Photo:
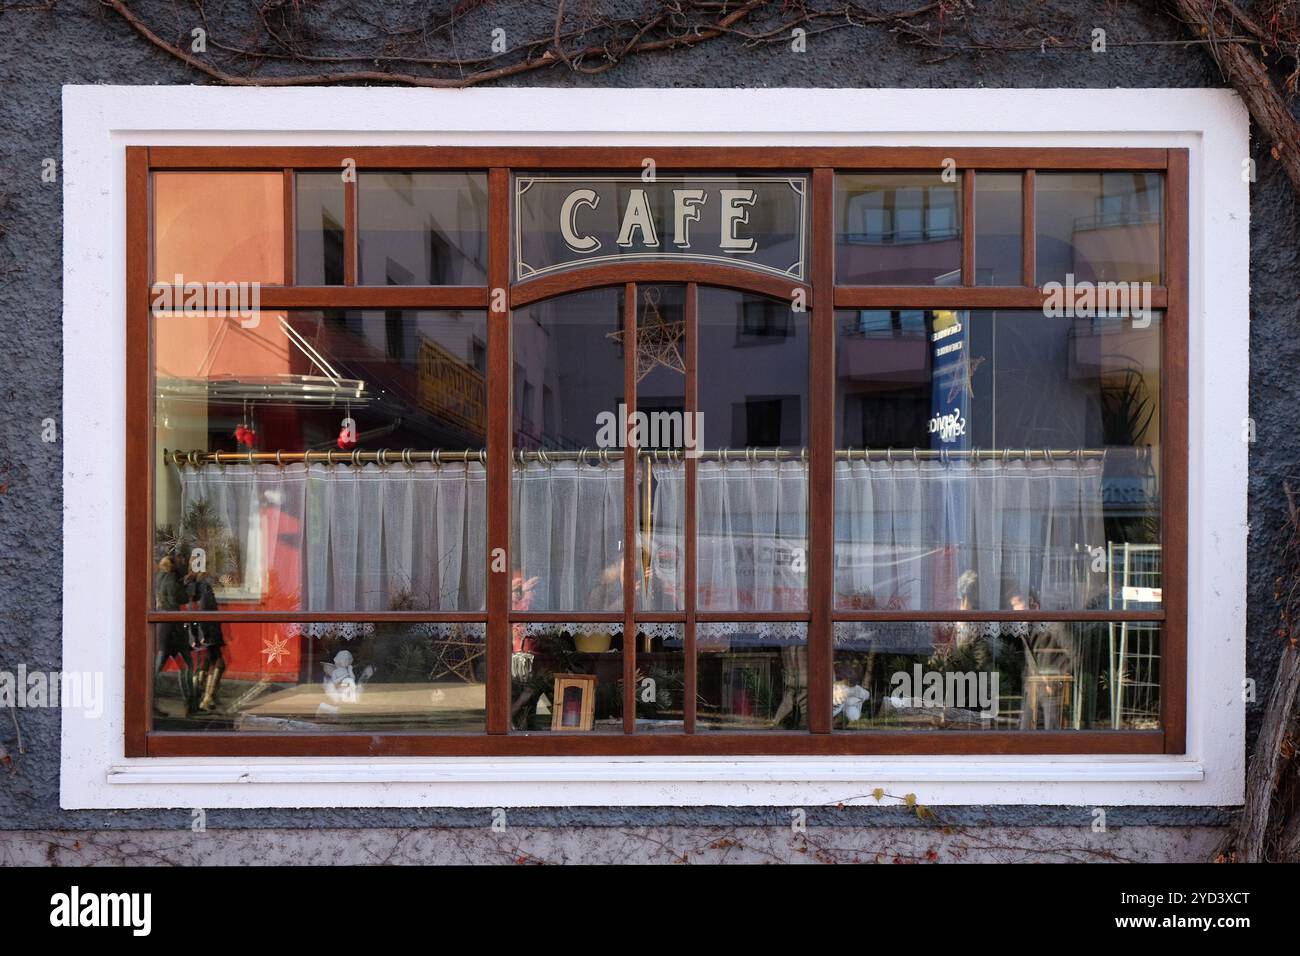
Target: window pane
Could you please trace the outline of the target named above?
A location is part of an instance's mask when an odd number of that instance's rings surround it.
[[[156,488],[155,566],[158,609],[175,611],[197,600],[168,577],[172,573],[210,579],[215,610],[301,609],[314,611],[475,610],[484,609],[486,472],[480,459],[486,420],[485,378],[471,363],[475,342],[486,341],[486,315],[480,311],[343,311],[261,312],[249,324],[228,316],[161,314],[154,319]],[[383,449],[454,452],[460,460],[350,464],[350,453]],[[165,451],[227,452],[233,463],[178,465]],[[341,461],[275,461],[276,453],[335,452]],[[263,455],[259,461],[237,461],[249,452]]]
[[[360,285],[482,285],[486,283],[487,239],[487,190],[485,173],[365,172],[358,174],[358,197]]]
[[[340,174],[336,172],[297,173],[295,182],[296,218],[295,240],[297,285],[342,285],[344,280],[345,232],[345,210],[344,187]]]
[[[284,282],[284,221],[283,176],[280,172],[157,172],[152,175],[154,281],[172,283],[179,274],[185,282],[238,281],[280,284]]]
[[[1017,286],[1022,284],[1023,174],[978,172],[975,177],[975,247],[976,285]]]
[[[1075,282],[1092,281],[1150,282],[1158,285],[1162,280],[1163,176],[1157,173],[1039,172],[1036,176],[1035,216],[1037,281],[1040,286],[1050,281],[1067,282],[1067,275],[1073,275]]]
[[[837,312],[837,460],[835,466],[837,607],[863,609],[1080,609],[1159,606],[1160,315],[1068,318],[1027,311],[975,312]],[[1139,565],[1151,571],[1141,586],[1123,576]]]
[[[680,733],[684,731],[686,672],[684,646],[684,625],[671,623],[648,624],[637,624],[636,703],[636,733],[661,732]]]
[[[153,730],[166,731],[231,731],[278,734],[416,730],[441,733],[482,733],[485,729],[485,628],[484,624],[380,623],[328,623],[294,624],[208,622],[152,624],[155,654]]]
[[[512,623],[511,694],[511,728],[517,731],[546,731],[623,733],[623,699],[622,624],[536,623]]]
[[[685,495],[685,468],[682,456],[688,447],[696,447],[696,417],[686,415],[685,376],[685,286],[638,285],[638,362],[636,438],[639,450],[638,471],[637,520],[641,577],[636,601],[640,609],[667,611],[684,609],[685,544],[684,539]]]
[[[697,608],[708,611],[801,610],[807,606],[807,467],[802,455],[807,443],[808,374],[809,363],[807,314],[792,312],[789,303],[718,289],[699,289],[699,424],[704,452],[697,469],[698,491]],[[727,456],[709,453],[727,448]]]
[[[698,666],[697,689],[697,727],[703,731],[807,730],[807,625],[800,622],[779,623],[698,623],[696,641]]]
[[[840,730],[1108,730],[1151,730],[1160,728],[1161,631],[1159,622],[880,622],[836,623],[832,701],[833,728]]]
[[[516,593],[514,610],[623,611],[622,570],[624,535],[622,433],[617,423],[625,417],[623,384],[623,289],[590,291],[537,303],[513,312],[514,448],[523,454],[523,463],[515,462],[512,486],[512,554]]]
[[[513,623],[511,726],[516,731],[584,730],[581,724],[573,726],[574,694],[556,682],[579,674],[594,682],[591,728],[594,732],[623,733],[624,696],[622,624],[546,623]],[[683,732],[685,681],[683,625],[666,623],[637,624],[636,732]],[[562,710],[557,721],[555,701],[563,702],[569,696],[569,724],[565,724]],[[581,687],[577,701],[581,715]]]
[[[841,284],[887,285],[960,285],[962,208],[961,184],[943,182],[938,171],[933,172],[836,175],[836,283]]]

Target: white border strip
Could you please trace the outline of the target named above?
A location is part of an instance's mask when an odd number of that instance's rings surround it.
[[[1240,435],[1248,398],[1249,193],[1240,173],[1248,151],[1248,114],[1226,90],[638,90],[480,89],[464,91],[358,88],[87,87],[64,87],[64,669],[103,672],[108,706],[97,721],[66,711],[62,722],[61,806],[73,808],[427,806],[805,805],[855,800],[876,787],[916,793],[923,804],[1228,805],[1241,803],[1244,784],[1244,701],[1247,454]],[[422,760],[287,758],[126,759],[123,755],[123,577],[120,563],[101,559],[124,552],[125,481],[117,442],[125,412],[124,269],[125,265],[125,145],[713,145],[1184,147],[1190,149],[1190,365],[1188,753],[1184,756],[738,758],[726,761],[679,758],[430,758]]]
[[[750,783],[779,783],[789,778],[788,768],[767,759],[750,763],[717,760],[664,762],[632,759],[463,758],[455,762],[443,761],[434,767],[421,763],[383,763],[383,779],[392,783],[688,783],[710,779]],[[1075,763],[1031,762],[994,766],[967,758],[967,764],[940,766],[923,759],[907,770],[907,782],[948,783],[1048,782],[1077,783],[1162,781],[1171,782],[1201,782],[1205,773],[1199,765],[1146,760],[1103,766]],[[357,762],[310,765],[272,762],[249,767],[180,765],[114,767],[111,772],[114,784],[174,784],[183,783],[220,784],[341,784],[369,777],[375,765]],[[798,766],[801,783],[855,783],[899,775],[900,765],[872,760],[852,764],[812,762]]]

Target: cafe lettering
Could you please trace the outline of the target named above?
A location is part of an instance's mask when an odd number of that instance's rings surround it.
[[[638,177],[608,177],[518,176],[515,185],[515,277],[520,280],[566,269],[640,259],[666,259],[723,263],[804,281],[807,273],[806,177],[660,177],[648,182]]]

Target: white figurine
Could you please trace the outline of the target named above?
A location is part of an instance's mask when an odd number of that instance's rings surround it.
[[[326,696],[333,702],[355,704],[358,700],[365,684],[375,672],[373,666],[367,666],[359,679],[354,675],[353,658],[350,652],[345,650],[338,653],[333,662],[321,661],[325,674],[323,685]]]
[[[851,686],[845,681],[837,681],[833,687],[833,716],[838,716],[842,711],[848,721],[858,721],[861,717],[863,706],[870,696],[869,692],[859,684]]]

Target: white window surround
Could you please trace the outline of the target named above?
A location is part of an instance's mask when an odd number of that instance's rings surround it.
[[[871,789],[915,793],[923,804],[1232,805],[1241,803],[1244,784],[1244,721],[1247,451],[1240,434],[1248,406],[1249,192],[1241,172],[1248,153],[1248,114],[1236,96],[1225,90],[858,90],[481,89],[460,91],[365,88],[242,89],[180,86],[68,86],[63,90],[64,274],[64,527],[63,668],[69,672],[103,672],[105,703],[97,720],[68,709],[62,716],[61,807],[69,808],[428,806],[805,805],[871,802]],[[1187,147],[1190,152],[1188,702],[1186,756],[1021,756],[653,758],[123,758],[123,572],[125,480],[119,440],[125,416],[125,149],[127,145],[701,145]]]

